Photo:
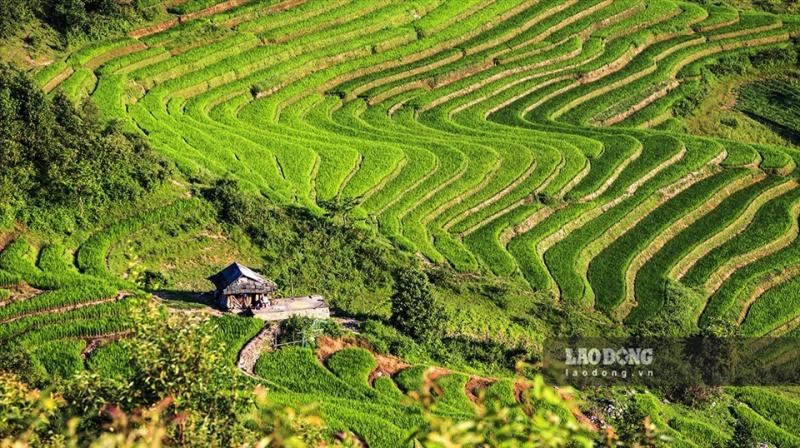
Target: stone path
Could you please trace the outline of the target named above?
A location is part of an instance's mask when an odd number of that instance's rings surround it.
[[[240,352],[237,361],[237,367],[247,374],[253,376],[255,365],[260,355],[264,349],[271,351],[273,348],[277,338],[277,333],[279,328],[278,324],[274,324],[267,322],[259,333],[244,345]]]

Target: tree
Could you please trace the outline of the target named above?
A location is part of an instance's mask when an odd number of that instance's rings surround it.
[[[203,191],[203,196],[217,208],[219,219],[230,224],[239,226],[246,227],[252,223],[260,212],[255,196],[246,193],[236,179],[224,178],[216,181],[213,186]]]
[[[31,0],[5,0],[1,9],[0,7],[0,38],[5,38],[14,35],[17,31],[25,26],[32,17]]]
[[[416,270],[405,269],[396,274],[395,285],[395,291],[391,298],[392,310],[391,323],[401,331],[420,341],[427,342],[442,334],[443,330],[443,324],[445,320],[444,311],[434,300],[431,286],[425,274]]]
[[[110,411],[128,412],[157,407],[164,418],[175,423],[169,427],[167,437],[179,445],[186,445],[191,438],[191,446],[230,446],[233,442],[252,436],[252,432],[243,425],[241,417],[253,408],[253,396],[247,380],[226,358],[225,348],[215,333],[217,328],[201,317],[172,313],[150,301],[141,300],[132,306],[133,334],[120,343],[130,355],[132,365],[130,378],[105,377],[93,372],[80,373],[63,385],[63,394],[68,403],[67,413],[81,416],[96,415],[94,419],[82,418],[81,431],[93,433]],[[168,405],[158,405],[168,399]]]
[[[150,270],[146,270],[140,274],[136,281],[138,285],[149,291],[156,291],[165,288],[169,283],[169,278],[164,274],[162,272]]]

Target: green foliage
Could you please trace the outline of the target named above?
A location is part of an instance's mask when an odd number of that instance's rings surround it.
[[[169,280],[166,275],[158,271],[146,270],[140,274],[140,275],[137,279],[137,284],[145,290],[152,291],[163,289],[169,284]]]
[[[798,103],[800,99],[800,88],[795,83],[779,80],[773,80],[766,82],[760,82],[746,85],[739,91],[736,107],[744,112],[777,128],[792,139],[797,140],[800,136],[800,107]]]
[[[102,366],[98,373],[79,374],[66,388],[65,397],[79,415],[88,415],[97,403],[110,403],[128,409],[153,407],[166,398],[170,403],[169,414],[184,416],[182,428],[172,428],[170,437],[179,437],[182,432],[195,434],[197,443],[226,444],[251,435],[238,416],[249,411],[254,398],[243,391],[244,377],[238,375],[233,364],[226,361],[225,349],[218,341],[215,332],[216,328],[186,316],[171,315],[154,304],[142,301],[132,313],[134,324],[132,337],[122,341],[121,346],[97,361],[101,364],[115,360],[128,360],[128,365],[122,372],[130,376],[102,377],[98,374],[108,370],[109,366]],[[86,430],[91,430],[97,422],[85,421]]]
[[[26,25],[33,17],[32,1],[28,0],[12,0],[4,4],[0,14],[0,38],[6,38],[15,34],[18,30]]]
[[[135,374],[134,370],[134,366],[129,349],[126,345],[120,342],[113,342],[102,345],[93,351],[87,360],[87,369],[98,374],[102,377],[111,378],[115,377],[126,378],[130,378]]]
[[[52,446],[83,446],[117,448],[150,448],[158,446],[225,446],[232,441],[228,438],[234,433],[236,443],[241,446],[278,447],[290,446],[300,448],[319,446],[341,447],[352,446],[356,442],[350,433],[341,433],[334,439],[329,428],[311,406],[298,406],[275,403],[262,387],[255,388],[253,403],[243,414],[236,427],[215,428],[202,413],[182,411],[176,415],[174,399],[168,397],[151,406],[128,411],[103,401],[110,393],[124,393],[124,384],[84,375],[62,384],[64,395],[53,395],[31,388],[13,375],[2,373],[0,377],[0,401],[3,405],[4,418],[0,427],[0,445],[17,447]],[[103,418],[102,426],[86,415],[102,412]],[[191,425],[199,418],[199,424]]]
[[[342,329],[334,320],[321,320],[293,315],[290,318],[280,322],[280,331],[278,339],[278,343],[300,343],[314,347],[316,344],[316,339],[321,336],[328,336],[334,338],[340,337],[344,334]]]
[[[82,350],[86,347],[86,342],[81,340],[56,340],[36,347],[33,353],[34,358],[42,367],[48,376],[55,378],[67,378],[72,376],[84,369],[83,361],[81,356]]]
[[[528,446],[553,447],[581,446],[586,447],[594,446],[594,435],[570,416],[565,418],[561,415],[569,415],[569,405],[551,388],[542,383],[538,376],[529,392],[531,399],[542,402],[563,412],[558,413],[545,406],[524,413],[520,405],[505,406],[497,402],[490,402],[478,407],[476,418],[460,422],[456,420],[429,414],[427,418],[429,426],[414,433],[412,439],[421,446],[428,448],[440,448],[450,446],[490,446],[497,447]]]
[[[178,222],[194,213],[201,214],[206,210],[198,200],[178,200],[168,206],[153,209],[119,222],[117,222],[94,234],[81,245],[76,255],[76,264],[82,271],[92,275],[119,283],[121,280],[112,275],[107,271],[106,256],[112,244],[132,233],[156,224],[164,224],[172,222]]]
[[[734,412],[738,419],[736,430],[734,434],[734,442],[739,446],[754,446],[760,443],[766,442],[776,447],[789,446],[796,446],[800,445],[800,437],[787,432],[783,430],[772,422],[764,418],[744,404],[737,404],[734,408]]]
[[[132,381],[142,403],[154,404],[163,397],[171,396],[179,407],[193,408],[201,403],[207,411],[220,411],[221,415],[234,409],[229,407],[237,404],[232,399],[236,397],[224,392],[235,378],[233,368],[224,362],[224,353],[215,336],[213,327],[201,325],[174,315],[166,315],[164,310],[143,303],[142,309],[134,311],[135,332],[132,338],[125,340],[124,344],[131,352],[136,374]],[[168,366],[169,375],[164,376],[164,366]]]
[[[272,353],[265,354],[260,357],[256,365],[255,372],[261,377],[300,393],[315,393],[333,397],[360,399],[367,397],[366,385],[349,384],[338,378],[320,364],[310,349],[301,347],[291,346]]]
[[[514,372],[519,362],[528,359],[531,354],[527,349],[521,346],[515,346],[508,342],[497,342],[490,340],[476,340],[464,337],[449,337],[442,340],[442,345],[435,344],[428,349],[436,361],[450,365],[479,365],[491,371],[497,371]]]
[[[102,284],[83,284],[83,285],[64,288],[52,291],[48,291],[28,300],[15,302],[4,307],[0,308],[0,319],[5,320],[14,319],[28,314],[51,310],[113,297],[117,291],[112,287]]]
[[[765,388],[745,387],[743,388],[734,388],[731,393],[738,400],[747,405],[752,409],[771,421],[784,430],[799,437],[798,428],[800,428],[800,406],[798,406],[797,399],[787,395],[783,394],[778,390],[772,390]]]
[[[366,340],[379,353],[386,354],[391,353],[406,359],[411,359],[418,360],[425,356],[425,349],[411,338],[402,333],[393,327],[376,320],[367,320],[359,328],[360,336]]]
[[[33,18],[37,19],[61,33],[63,39],[76,38],[96,38],[124,30],[134,23],[149,15],[144,8],[140,8],[141,1],[123,3],[107,0],[57,0],[46,2],[35,0],[13,0],[4,7],[0,13],[0,38],[18,35]]]
[[[419,365],[406,368],[397,373],[394,379],[400,387],[403,390],[407,392],[414,392],[421,391],[426,381],[425,377],[427,374],[429,369],[427,366]]]
[[[745,320],[741,326],[741,330],[745,335],[760,336],[791,320],[800,311],[800,300],[795,290],[800,284],[800,279],[795,278],[768,291],[754,303],[747,313]]]
[[[415,270],[407,269],[399,272],[395,279],[395,291],[391,298],[392,308],[392,313],[390,321],[399,330],[420,341],[427,342],[439,337],[443,332],[444,313],[440,306],[435,302],[430,284],[427,277],[422,273]]]
[[[152,152],[148,143],[141,138],[127,135],[101,126],[96,113],[91,105],[85,104],[79,109],[60,93],[50,100],[36,87],[28,76],[3,64],[0,70],[0,137],[4,142],[0,151],[3,167],[0,177],[0,201],[17,205],[23,218],[31,219],[34,215],[50,213],[52,207],[66,207],[80,219],[96,218],[95,214],[117,201],[127,201],[138,198],[162,182],[168,173],[166,162]]]
[[[165,7],[153,1],[60,0],[0,13],[0,34],[35,15],[58,29],[71,42],[102,36],[37,72],[36,83],[77,98],[89,92],[97,107],[70,104],[58,92],[47,97],[11,70],[0,88],[0,195],[4,228],[63,229],[69,249],[15,237],[0,256],[0,286],[26,283],[47,292],[0,308],[3,366],[20,365],[37,377],[77,370],[74,341],[131,330],[127,304],[103,303],[119,288],[198,288],[207,272],[238,257],[261,261],[260,271],[281,285],[280,295],[324,294],[339,312],[369,318],[361,327],[363,337],[377,352],[399,354],[409,361],[474,371],[509,372],[545,335],[637,332],[678,336],[696,332],[696,319],[736,326],[738,313],[747,311],[742,329],[758,336],[796,319],[796,281],[772,288],[750,304],[747,297],[775,274],[797,265],[795,237],[797,190],[789,182],[799,154],[787,148],[691,137],[683,132],[727,82],[746,80],[735,107],[788,137],[792,121],[796,41],[800,23],[787,2],[648,1],[472,0],[253,2],[210,14],[192,14],[220,2],[196,0],[171,5],[175,26],[139,39],[109,34]],[[166,412],[149,413],[155,420],[186,411],[196,446],[228,445],[242,425],[223,419],[231,429],[203,425],[201,412],[238,414],[209,396],[230,397],[208,364],[231,368],[239,349],[263,327],[255,320],[224,316],[190,329],[194,342],[175,325],[166,325],[183,348],[168,354],[165,338],[136,337],[150,348],[118,343],[92,352],[78,386],[68,386],[74,401],[153,407],[164,394],[173,396]],[[292,348],[263,355],[255,369],[280,405],[316,403],[333,431],[352,430],[370,446],[400,446],[422,422],[422,410],[401,405],[402,394],[387,376],[368,383],[374,360],[366,350],[349,349],[320,363],[312,351]],[[624,443],[652,443],[645,417],[668,431],[674,446],[723,446],[733,429],[711,425],[645,394],[634,395],[641,412],[630,412]],[[487,445],[519,443],[489,410],[479,422],[470,421],[473,404],[463,392],[466,376],[454,373],[437,377],[433,410],[454,421],[442,438],[475,437]],[[147,195],[167,177],[160,156],[172,161],[184,175],[168,189],[171,203]],[[743,139],[755,123],[725,108],[721,130]],[[397,384],[416,392],[428,379],[418,365],[396,375]],[[747,406],[783,430],[780,407]],[[416,256],[440,267],[428,276],[406,270]],[[516,434],[534,438],[521,414],[507,419]],[[294,340],[308,331],[309,323],[294,319],[284,333]],[[612,315],[633,309],[628,326],[614,326],[598,309]],[[765,189],[785,180],[788,193],[759,202]],[[765,179],[728,195],[741,174]],[[280,412],[268,408],[253,425],[267,428]],[[514,386],[500,382],[498,394],[514,401]],[[756,441],[763,424],[741,426]],[[172,202],[175,195],[198,194],[204,198]],[[72,248],[84,240],[74,256],[81,274],[71,269]],[[156,378],[156,358],[168,374]],[[742,10],[738,5],[782,15]],[[447,306],[446,323],[437,302]],[[60,358],[56,341],[66,341]]]
[[[44,442],[48,437],[44,435],[51,420],[55,420],[59,400],[47,393],[31,388],[15,376],[7,373],[0,373],[0,402],[2,406],[4,417],[0,422],[0,444],[12,446],[13,440],[18,440],[28,446],[33,446]]]
[[[223,344],[226,352],[226,358],[231,365],[235,365],[239,353],[243,346],[264,328],[264,322],[256,318],[249,318],[232,315],[225,315],[212,318],[210,322],[217,341]]]

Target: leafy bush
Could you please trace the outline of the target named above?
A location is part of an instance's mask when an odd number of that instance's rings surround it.
[[[136,283],[146,290],[151,291],[162,289],[169,285],[169,280],[167,276],[160,271],[146,270],[138,276]]]
[[[441,346],[435,350],[434,355],[437,361],[450,364],[479,365],[491,370],[514,372],[518,362],[525,360],[529,354],[527,350],[522,347],[515,347],[505,343],[500,343],[487,340],[476,340],[465,337],[450,337],[443,340]]]
[[[406,269],[399,272],[395,280],[395,291],[391,298],[392,308],[392,314],[390,322],[401,331],[420,341],[430,341],[442,334],[445,317],[443,309],[435,302],[431,287],[426,276],[422,273],[415,270]]]
[[[428,425],[417,430],[412,437],[423,448],[439,448],[448,446],[524,446],[534,441],[535,446],[558,447],[590,447],[595,445],[596,436],[576,421],[570,413],[570,405],[561,398],[555,390],[544,384],[538,376],[529,391],[530,398],[543,405],[532,409],[524,409],[522,405],[516,403],[509,406],[496,401],[491,401],[480,406],[477,412],[478,418],[457,423],[455,419],[430,413],[426,414]],[[429,385],[428,390],[423,392],[423,398],[430,397],[433,386]],[[649,442],[638,446],[652,446]]]
[[[11,446],[11,440],[18,438],[26,444],[21,446],[34,446],[47,440],[46,432],[49,422],[56,417],[59,400],[44,392],[31,388],[17,377],[11,374],[3,372],[0,375],[0,400],[3,404],[4,417],[0,422],[0,443]]]
[[[782,80],[770,80],[750,84],[743,86],[738,93],[736,108],[761,121],[782,131],[791,138],[800,138],[800,108],[797,103],[800,99],[800,87],[795,83]]]
[[[0,11],[0,38],[6,38],[15,34],[19,29],[27,24],[33,17],[33,10],[30,0],[9,0]]]
[[[750,60],[754,68],[759,69],[770,69],[779,67],[790,68],[798,66],[798,54],[795,46],[787,48],[781,49],[769,49],[758,52],[750,56]]]
[[[315,346],[317,337],[324,336],[335,338],[342,336],[344,330],[334,320],[321,320],[294,315],[280,323],[279,343],[297,343],[302,342],[311,346]]]

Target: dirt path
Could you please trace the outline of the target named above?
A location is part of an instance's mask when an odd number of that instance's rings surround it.
[[[239,353],[237,361],[237,367],[249,376],[255,376],[254,371],[254,367],[262,352],[266,349],[270,351],[273,349],[279,329],[278,325],[270,323],[266,323],[258,334],[245,344]]]

